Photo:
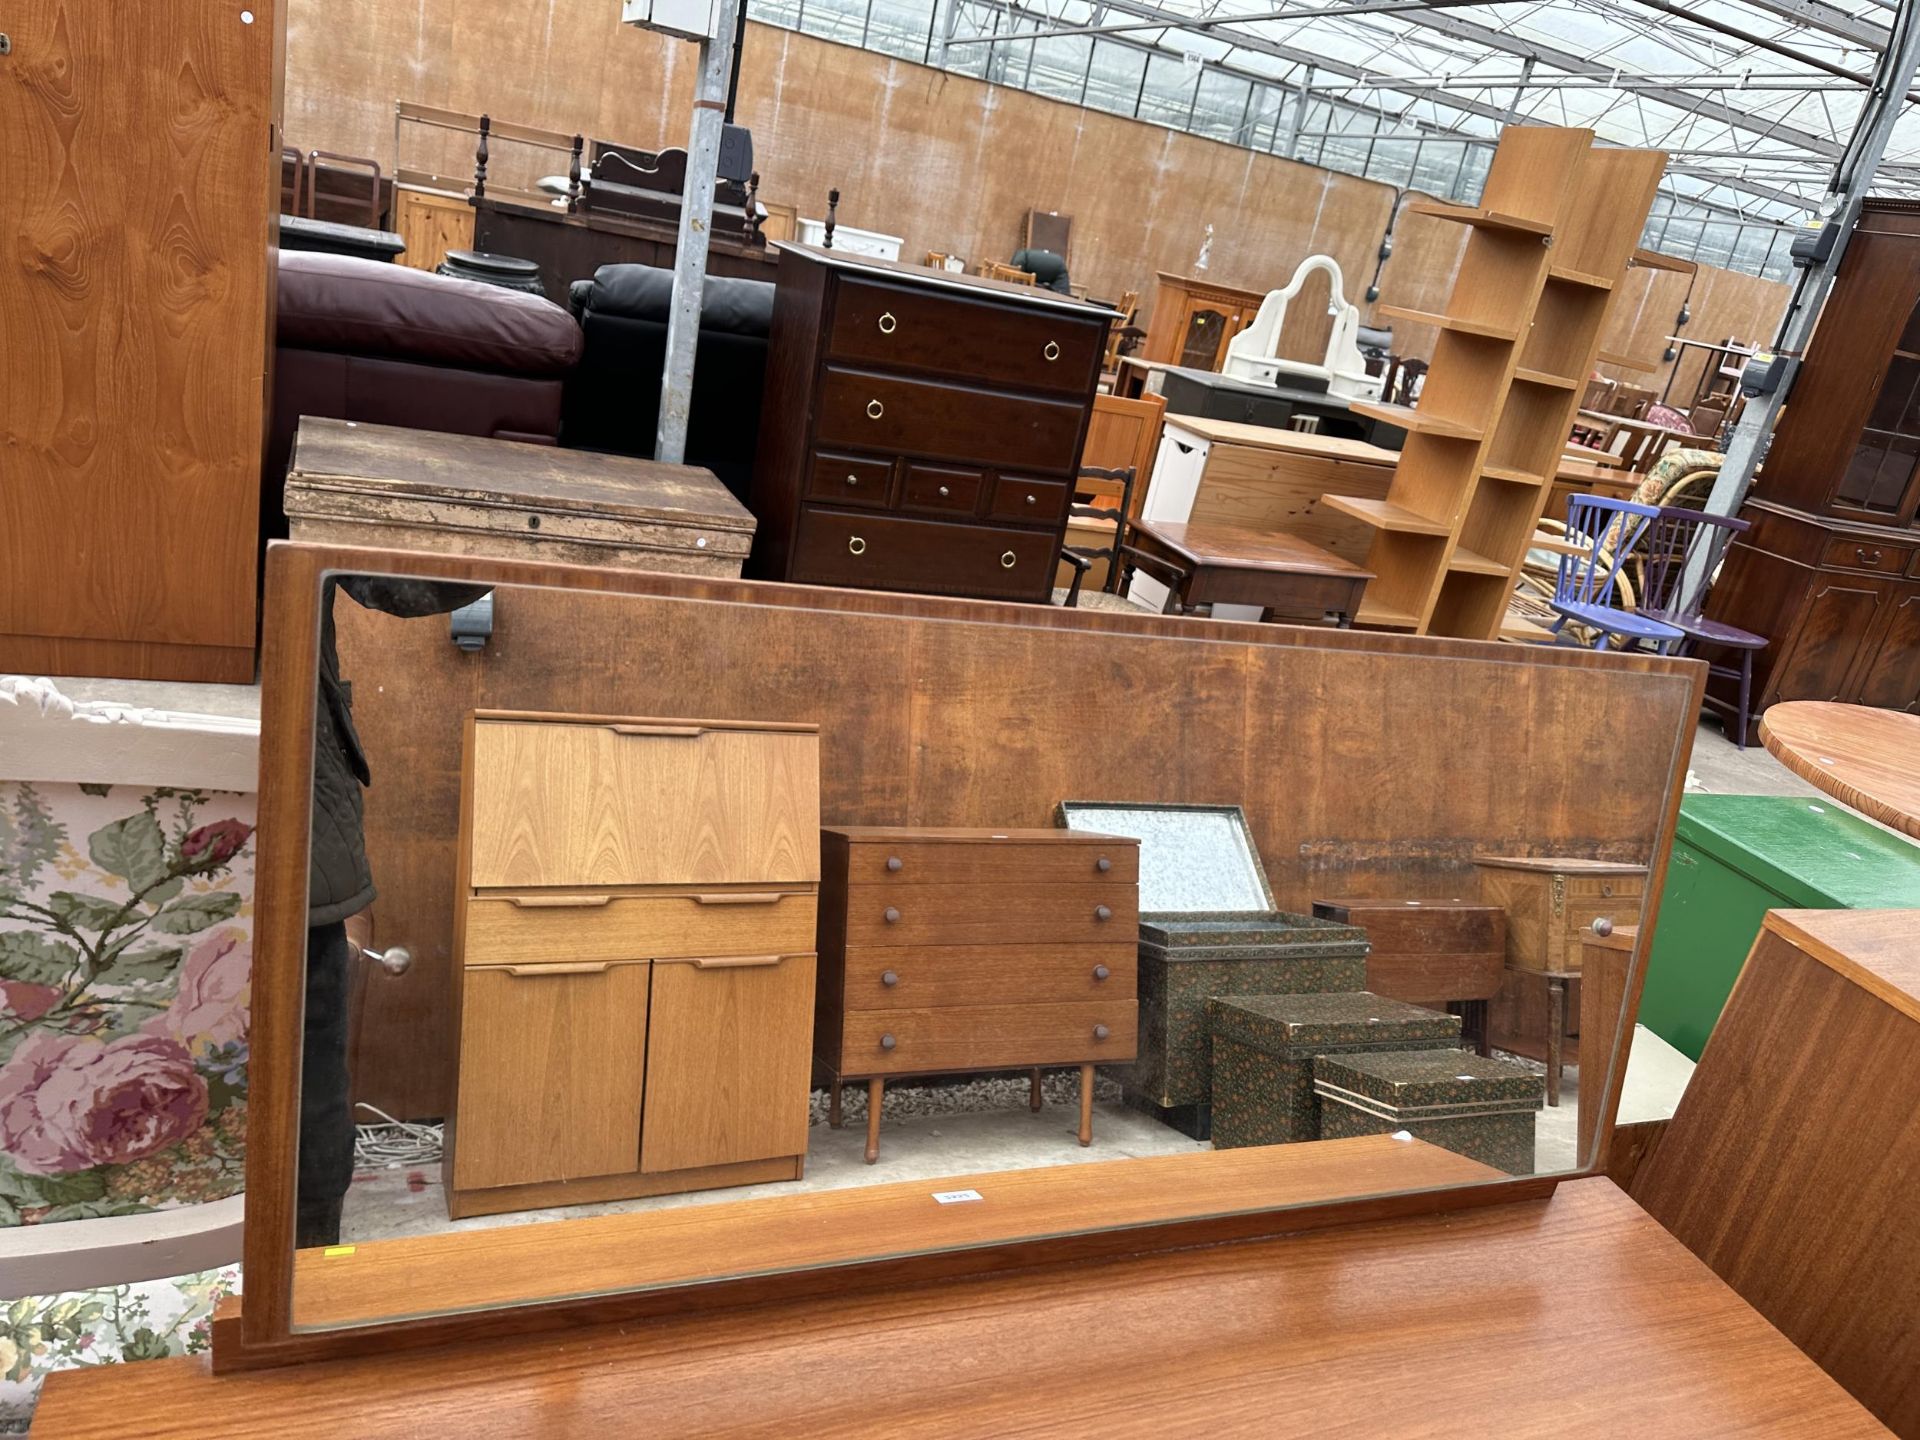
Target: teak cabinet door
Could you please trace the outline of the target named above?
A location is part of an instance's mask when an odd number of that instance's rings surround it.
[[[696,724],[594,724],[481,720],[474,726],[470,884],[478,888],[649,885],[774,884],[818,880],[818,736],[808,733],[706,729]]]
[[[462,1190],[630,1173],[637,1170],[648,1023],[648,963],[632,962],[591,965],[476,968],[465,971],[461,1025],[460,1078],[454,1134],[454,1188]]]
[[[1920,713],[1920,590],[1894,591],[1891,609],[1877,635],[1870,636],[1863,650],[1862,668],[1853,683],[1858,704]]]
[[[641,1169],[657,1173],[799,1154],[806,1152],[816,955],[804,954],[712,958],[655,963]]]
[[[1779,663],[1773,701],[1811,700],[1836,701],[1848,698],[1850,684],[1867,635],[1880,616],[1888,593],[1883,582],[1822,573],[1815,581],[1813,597],[1803,612],[1791,653]]]

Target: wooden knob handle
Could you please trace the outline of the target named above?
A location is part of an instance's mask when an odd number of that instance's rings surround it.
[[[1101,856],[1095,861],[1095,869],[1103,874],[1111,870],[1111,860],[1105,856]]]
[[[896,908],[890,906],[885,909],[883,913],[883,918],[887,924],[892,924],[897,923],[901,917],[900,911]]]
[[[897,986],[898,980],[897,973],[891,970],[888,970],[882,973],[881,980],[884,987],[891,988]]]
[[[1103,1041],[1109,1038],[1110,1032],[1109,1027],[1103,1024],[1095,1024],[1093,1031],[1094,1040]]]
[[[1096,981],[1104,981],[1110,978],[1111,972],[1108,966],[1101,964],[1094,966],[1093,975]]]
[[[1102,904],[1095,907],[1094,914],[1097,921],[1103,922],[1109,920],[1112,914],[1110,907]]]
[[[880,1038],[880,1048],[885,1051],[892,1051],[896,1046],[897,1042],[893,1034],[889,1033],[884,1033]]]
[[[900,857],[894,856],[890,856],[886,862],[886,869],[890,872],[899,872],[903,866],[903,862]]]

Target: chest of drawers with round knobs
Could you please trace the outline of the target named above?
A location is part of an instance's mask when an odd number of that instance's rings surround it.
[[[1135,1056],[1138,899],[1138,841],[1069,831],[849,827],[823,830],[815,1055],[838,1103],[839,1085],[848,1080],[868,1080],[871,1101],[883,1095],[885,1079],[903,1076],[1079,1065],[1088,1086],[1094,1064],[1130,1062]],[[869,1160],[878,1150],[870,1117]],[[1083,1102],[1083,1144],[1091,1121]]]

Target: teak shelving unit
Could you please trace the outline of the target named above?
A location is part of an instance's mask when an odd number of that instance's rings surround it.
[[[1409,434],[1386,499],[1323,496],[1323,503],[1374,528],[1367,567],[1375,572],[1355,622],[1366,627],[1484,639],[1498,638],[1516,577],[1540,514],[1587,377],[1596,361],[1608,301],[1634,252],[1667,157],[1662,151],[1595,148],[1590,129],[1509,126],[1502,137],[1477,207],[1417,201],[1408,210],[1472,227],[1444,314],[1382,305],[1376,313],[1440,330],[1418,408],[1354,402],[1353,410],[1405,428]]]

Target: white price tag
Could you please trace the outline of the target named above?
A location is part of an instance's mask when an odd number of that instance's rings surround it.
[[[979,1201],[983,1200],[983,1195],[972,1188],[952,1191],[940,1192],[932,1192],[932,1198],[941,1205]]]

